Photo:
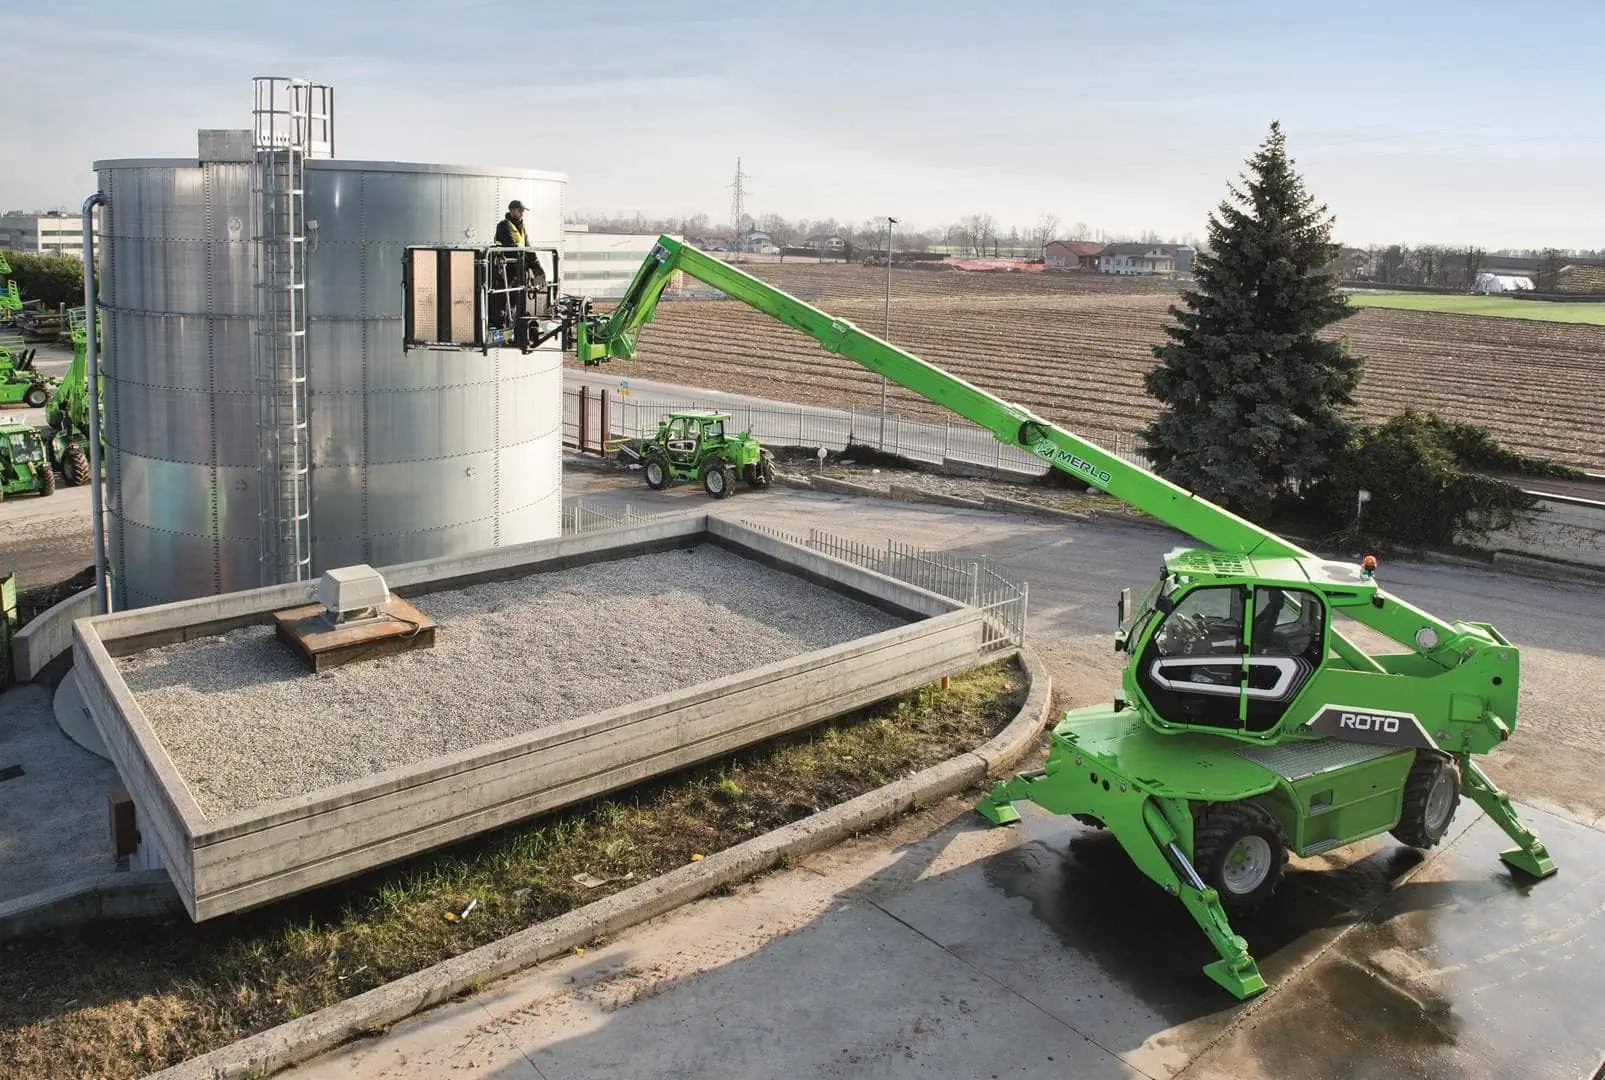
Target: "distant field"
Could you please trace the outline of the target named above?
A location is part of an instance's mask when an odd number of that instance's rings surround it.
[[[1146,278],[1072,273],[969,273],[894,268],[891,307],[891,342],[971,382],[1100,440],[1134,436],[1157,410],[1142,381],[1172,319],[1167,308],[1178,300],[1175,283]],[[1361,309],[1331,330],[1367,359],[1356,401],[1363,416],[1381,421],[1409,406],[1485,426],[1513,449],[1605,472],[1605,442],[1598,419],[1605,414],[1605,326],[1510,318],[1470,318],[1413,310]],[[609,365],[620,376],[662,380],[806,404],[874,411],[880,399],[879,377],[735,300],[685,299],[664,304],[641,337],[639,360]],[[872,332],[881,333],[886,287],[886,270],[790,261],[749,267],[752,273]],[[937,421],[950,414],[894,385],[887,396],[894,414]],[[1505,300],[1547,310],[1581,306]]]
[[[1447,295],[1436,294],[1351,292],[1349,298],[1352,306],[1523,319],[1551,322],[1605,325],[1605,303],[1584,303],[1527,301],[1495,296]]]

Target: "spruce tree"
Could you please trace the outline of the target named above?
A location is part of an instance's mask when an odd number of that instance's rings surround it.
[[[1333,216],[1310,196],[1288,158],[1280,123],[1272,122],[1268,136],[1209,221],[1209,252],[1197,255],[1194,289],[1182,293],[1182,305],[1168,309],[1177,322],[1165,328],[1170,341],[1153,349],[1160,363],[1145,375],[1146,388],[1165,408],[1145,432],[1149,453],[1161,475],[1247,517],[1261,516],[1291,488],[1320,481],[1345,451],[1354,432],[1347,416],[1362,364],[1341,341],[1322,340],[1319,331],[1353,314],[1338,286],[1336,258],[1341,249],[1331,242]]]

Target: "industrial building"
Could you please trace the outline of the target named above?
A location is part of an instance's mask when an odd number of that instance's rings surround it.
[[[80,258],[83,250],[83,233],[82,218],[57,211],[41,214],[8,213],[0,217],[0,248],[35,253],[68,254]]]

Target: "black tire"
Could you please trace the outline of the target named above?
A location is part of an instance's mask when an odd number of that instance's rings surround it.
[[[744,478],[749,486],[760,491],[769,486],[773,478],[773,466],[771,461],[766,455],[756,463],[744,467]]]
[[[31,408],[37,408],[44,407],[49,401],[49,391],[44,387],[36,384],[30,387],[25,393],[23,399],[24,405]]]
[[[69,446],[63,458],[63,478],[69,486],[80,486],[89,482],[91,475],[89,458],[83,446],[75,443]]]
[[[658,456],[648,456],[643,465],[646,482],[649,488],[656,490],[660,490],[667,486],[670,476],[668,465]]]
[[[732,487],[734,478],[733,471],[728,466],[716,463],[708,466],[703,470],[702,479],[705,492],[712,498],[721,499],[729,495]]]
[[[40,467],[41,489],[41,496],[49,496],[55,493],[57,486],[56,474],[48,463],[42,463]]]
[[[1440,842],[1453,819],[1459,801],[1460,777],[1454,765],[1442,755],[1429,751],[1419,751],[1406,780],[1400,822],[1390,831],[1392,836],[1403,844],[1423,850],[1430,849]]]
[[[1281,880],[1288,858],[1287,840],[1280,824],[1266,809],[1250,802],[1206,804],[1195,819],[1193,864],[1203,880],[1218,893],[1221,904],[1229,912],[1249,911],[1268,900]]]

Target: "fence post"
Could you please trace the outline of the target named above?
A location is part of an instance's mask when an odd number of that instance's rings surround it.
[[[1026,638],[1026,629],[1029,607],[1029,582],[1021,582],[1021,595],[1019,605],[1020,616],[1019,623],[1019,643],[1023,648]]]
[[[587,443],[588,409],[589,402],[588,386],[582,384],[579,389],[577,447],[578,453],[585,454]]]
[[[605,455],[608,442],[612,435],[610,420],[610,407],[609,390],[603,387],[600,391],[600,429],[599,453]]]

